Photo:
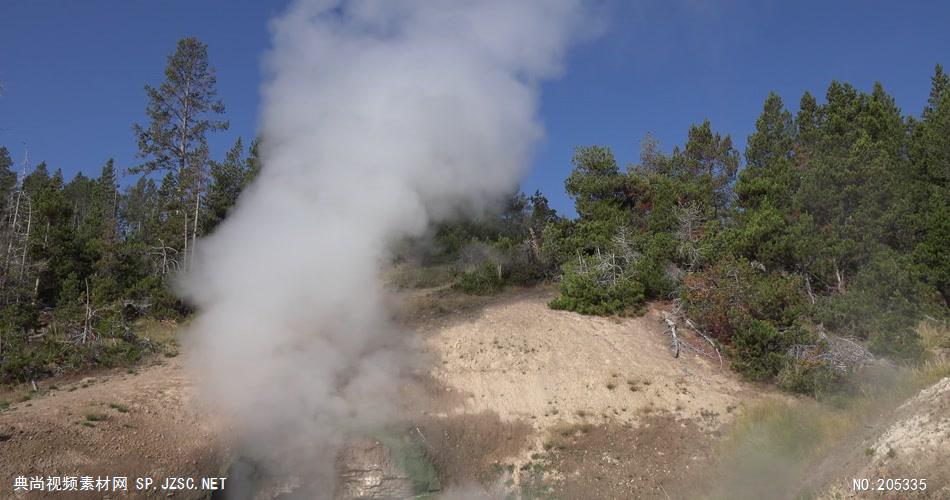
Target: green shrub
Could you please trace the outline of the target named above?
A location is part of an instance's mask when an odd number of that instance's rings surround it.
[[[110,342],[104,343],[104,347],[97,354],[97,361],[104,366],[111,367],[129,366],[140,360],[147,350],[147,345],[136,342],[117,341],[114,343]]]
[[[569,310],[583,314],[598,315],[620,315],[636,313],[645,299],[644,286],[628,274],[620,273],[613,279],[607,279],[591,269],[594,259],[587,257],[565,264],[560,285],[560,295],[550,302],[549,306],[554,309]]]
[[[44,357],[36,351],[17,346],[6,345],[2,360],[0,360],[0,382],[7,383],[12,383],[25,382],[29,380],[37,378],[45,374],[45,369],[46,363]]]
[[[888,250],[883,250],[875,253],[849,284],[846,292],[822,298],[816,311],[816,318],[833,330],[869,340],[869,347],[872,352],[900,359],[916,359],[924,352],[914,328],[924,309],[936,301],[936,292],[920,282],[914,272],[913,265],[909,258]]]
[[[550,262],[543,256],[536,256],[529,243],[525,242],[502,249],[497,243],[495,247],[502,255],[503,267],[503,280],[506,285],[529,286],[536,284],[545,280],[552,271]]]
[[[704,270],[687,275],[681,290],[681,297],[688,316],[722,342],[729,343],[740,323],[750,320],[761,320],[780,328],[786,328],[794,325],[800,316],[809,309],[802,292],[804,287],[797,276],[763,271],[753,263],[744,259],[727,258]]]
[[[399,268],[389,277],[389,281],[394,285],[400,288],[423,288],[438,287],[450,284],[455,281],[457,273],[454,267],[445,263],[440,265],[405,265]]]
[[[874,353],[898,359],[911,361],[920,359],[924,355],[924,350],[917,332],[913,328],[906,326],[891,328],[882,325],[870,335],[868,346],[869,350]]]
[[[452,287],[468,294],[479,295],[488,295],[500,292],[504,286],[504,280],[500,273],[499,266],[487,260],[474,270],[462,273],[459,279]]]
[[[736,327],[732,336],[733,368],[749,378],[755,380],[767,380],[778,374],[786,363],[787,359],[785,352],[789,345],[788,339],[769,322],[755,319],[751,319],[744,322]]]
[[[39,325],[39,315],[36,308],[28,304],[11,304],[0,309],[0,328],[2,328],[5,334],[12,331],[17,331],[19,332],[36,329]]]
[[[672,265],[671,256],[675,253],[676,242],[669,233],[659,233],[654,235],[648,235],[642,239],[642,252],[639,258],[633,266],[633,272],[637,280],[643,284],[646,296],[653,298],[666,299],[673,293],[677,284],[667,273],[668,267]]]
[[[89,336],[81,343],[81,320],[76,317],[77,311],[74,307],[64,307],[53,311],[49,318],[49,324],[42,329],[12,329],[5,332],[3,350],[0,354],[0,383],[21,383],[72,370],[101,366],[106,367],[128,366],[140,360],[153,346],[135,335],[123,316],[123,312],[117,307],[103,311],[93,326],[97,334]],[[28,337],[38,332],[43,334],[31,341]]]
[[[135,283],[128,291],[129,297],[133,300],[150,304],[147,312],[149,316],[158,319],[170,319],[175,320],[180,319],[190,314],[191,310],[182,300],[175,296],[172,290],[158,276],[150,276]]]

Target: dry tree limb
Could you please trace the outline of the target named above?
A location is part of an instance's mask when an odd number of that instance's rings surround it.
[[[689,327],[698,335],[708,342],[715,351],[719,360],[720,365],[720,369],[722,369],[723,365],[722,357],[720,351],[712,339],[701,330],[693,321],[688,318],[684,317],[684,321],[688,327]]]
[[[797,344],[790,346],[786,354],[791,357],[800,361],[819,362],[840,373],[845,374],[860,366],[873,363],[876,359],[864,346],[853,340],[846,337],[830,336],[823,336],[824,342],[817,344]]]
[[[428,446],[428,443],[425,437],[421,431],[418,425],[416,427],[415,425],[415,430],[422,440],[423,444],[427,446]]]
[[[695,347],[688,342],[681,339],[675,332],[675,326],[678,321],[682,321],[686,326],[710,345],[718,358],[721,370],[723,367],[723,359],[721,353],[713,339],[708,335],[683,313],[680,301],[677,299],[672,302],[674,304],[672,313],[663,312],[664,320],[670,328],[674,341],[674,346],[677,358],[681,348],[687,349],[695,353],[709,358],[713,357],[711,353],[699,348]]]
[[[816,304],[816,298],[813,292],[810,281],[810,277],[806,274],[803,273],[805,283],[806,287],[806,291],[812,304]]]
[[[667,324],[672,338],[672,346],[674,350],[674,358],[678,358],[680,351],[680,342],[677,336],[676,329],[676,324],[668,315],[664,315],[664,320]]]

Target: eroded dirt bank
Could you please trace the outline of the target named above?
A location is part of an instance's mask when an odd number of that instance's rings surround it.
[[[754,400],[756,392],[717,361],[686,352],[674,360],[659,305],[652,305],[643,316],[632,318],[597,318],[547,308],[553,289],[513,290],[476,308],[456,308],[452,314],[433,316],[417,324],[432,360],[428,383],[444,393],[436,406],[414,405],[412,418],[421,422],[419,428],[429,442],[444,436],[430,427],[439,422],[449,425],[457,419],[495,418],[499,434],[483,433],[491,452],[481,461],[471,452],[466,469],[440,475],[445,486],[495,482],[527,497],[590,498],[664,497],[694,495],[715,458],[714,448],[722,427],[730,421],[743,400]],[[513,447],[510,429],[515,426],[526,431]],[[446,440],[431,449],[452,447]],[[507,449],[507,456],[499,456],[497,449]]]

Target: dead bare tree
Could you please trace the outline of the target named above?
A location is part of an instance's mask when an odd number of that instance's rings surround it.
[[[118,327],[124,337],[128,339],[132,331],[129,323],[120,316],[116,316],[115,321],[106,321],[103,325],[102,320],[108,318],[108,314],[120,314],[119,307],[125,308],[130,304],[136,308],[138,304],[130,301],[114,302],[97,306],[93,294],[93,290],[87,277],[84,281],[84,291],[79,298],[82,310],[82,315],[70,315],[53,323],[49,327],[53,333],[60,334],[67,338],[63,342],[83,345],[99,341],[104,333],[114,338]],[[28,340],[35,341],[41,340],[46,332],[31,336]],[[104,332],[102,328],[107,328],[109,332]]]
[[[839,267],[838,259],[833,259],[832,261],[836,279],[836,284],[835,288],[838,293],[841,294],[845,293],[845,280],[842,272]]]
[[[165,244],[164,240],[158,239],[159,245],[151,247],[149,253],[154,257],[158,257],[159,263],[157,267],[161,276],[164,276],[170,272],[179,271],[181,268],[178,258],[178,249]]]
[[[640,259],[640,253],[635,248],[626,228],[621,227],[612,238],[609,252],[597,247],[593,256],[587,256],[577,255],[577,261],[576,272],[593,279],[600,287],[607,288],[617,285],[618,281],[625,279],[634,271],[634,266]]]
[[[810,276],[806,273],[802,271],[803,280],[805,284],[805,289],[808,296],[812,304],[816,304],[816,297],[812,289]]]
[[[533,257],[536,261],[540,261],[542,258],[542,252],[540,240],[533,227],[528,226],[529,236],[529,240],[531,252]]]
[[[82,332],[81,343],[85,344],[87,340],[87,336],[91,336],[94,331],[92,321],[96,314],[96,310],[93,309],[91,305],[91,296],[88,279],[84,279],[85,289],[85,315]]]
[[[676,215],[679,225],[675,236],[679,243],[677,251],[691,269],[699,261],[699,247],[698,243],[701,236],[701,230],[704,223],[702,208],[693,201],[679,204],[676,210]]]
[[[5,297],[12,287],[18,287],[22,286],[27,275],[29,240],[33,225],[33,206],[31,197],[22,189],[21,180],[18,180],[17,186],[8,198],[0,231],[6,246],[3,265],[3,274],[0,278],[0,290]],[[14,302],[19,303],[21,293],[15,293]]]
[[[197,158],[194,162],[193,173],[194,171],[194,206],[192,226],[191,243],[190,253],[185,262],[192,262],[196,253],[199,224],[199,216],[202,204],[202,191],[205,178],[207,174],[208,158],[208,150],[206,146],[202,145],[196,153]],[[186,245],[186,254],[188,252]]]
[[[615,251],[622,260],[625,266],[631,266],[636,264],[641,258],[641,254],[635,248],[634,242],[629,233],[629,229],[625,226],[621,226],[612,239],[612,245]]]

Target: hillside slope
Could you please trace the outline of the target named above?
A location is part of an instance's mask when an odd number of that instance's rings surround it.
[[[48,381],[40,385],[52,389],[45,395],[15,404],[0,414],[0,498],[12,497],[13,478],[19,476],[117,476],[162,478],[171,476],[186,477],[219,476],[224,447],[220,439],[221,425],[203,405],[180,357],[161,358],[131,374],[123,370],[104,371],[92,377]],[[47,492],[51,498],[65,498],[63,492]],[[30,492],[29,498],[42,498],[44,493]],[[179,494],[176,498],[198,498],[198,495]],[[153,492],[157,496],[165,496],[165,492]]]

